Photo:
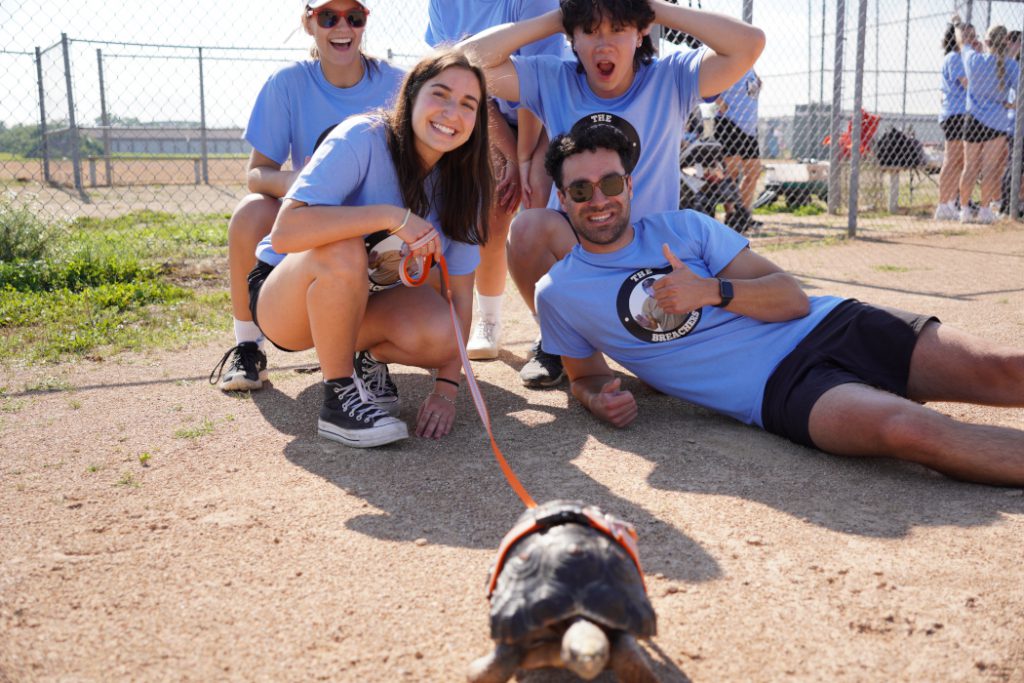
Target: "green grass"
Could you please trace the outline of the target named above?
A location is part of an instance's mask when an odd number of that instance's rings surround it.
[[[214,429],[214,422],[208,419],[204,419],[200,424],[192,427],[184,427],[176,430],[174,434],[175,438],[190,439],[197,439],[212,433]]]
[[[6,361],[62,361],[74,356],[98,356],[124,350],[176,346],[226,325],[229,303],[226,266],[227,215],[184,216],[152,211],[135,212],[111,219],[82,218],[64,223],[45,223],[26,210],[0,198],[0,357]]]
[[[881,264],[873,267],[874,270],[881,272],[891,272],[900,273],[909,272],[910,268],[899,266],[887,264]]]

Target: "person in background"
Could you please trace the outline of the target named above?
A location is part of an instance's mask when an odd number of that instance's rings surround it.
[[[741,232],[745,231],[751,223],[750,215],[757,183],[761,171],[760,150],[758,142],[758,100],[762,83],[753,68],[717,98],[718,110],[715,125],[715,138],[723,147],[727,175],[738,184],[743,211],[743,220],[735,220],[733,214],[738,208],[727,203],[725,223]]]
[[[407,424],[397,419],[400,396],[385,363],[393,362],[436,370],[433,388],[421,404],[416,420],[416,435],[437,439],[451,431],[461,366],[454,330],[436,267],[428,272],[426,259],[444,256],[450,276],[451,299],[467,333],[474,271],[479,261],[479,245],[486,241],[493,190],[487,126],[486,87],[483,72],[458,50],[441,50],[424,58],[407,74],[393,109],[347,119],[330,132],[288,191],[271,232],[257,247],[258,263],[249,276],[250,311],[267,338],[284,351],[315,348],[322,371],[324,398],[318,418],[319,435],[353,447],[378,446],[408,437]],[[427,277],[434,286],[406,286]]]
[[[483,63],[494,96],[518,102],[540,116],[550,136],[599,123],[611,123],[622,129],[632,143],[633,155],[628,172],[635,174],[641,188],[635,202],[637,215],[678,208],[680,191],[679,153],[686,119],[700,98],[714,99],[752,67],[765,45],[762,30],[725,15],[677,6],[663,0],[561,0],[559,10],[531,19],[486,30],[460,43]],[[511,225],[508,260],[526,266],[509,270],[526,305],[534,312],[534,285],[541,276],[577,242],[572,228],[560,211],[556,195],[552,195],[546,207],[520,212]],[[550,388],[564,381],[564,370],[557,355],[546,353],[539,337],[519,375],[525,387]],[[658,57],[649,32],[653,22],[691,35],[704,45],[697,50],[688,49]],[[561,59],[546,55],[516,57],[513,53],[520,47],[562,32],[569,36],[576,59]]]
[[[476,274],[475,284],[477,313],[467,345],[468,358],[475,360],[495,359],[500,349],[502,306],[507,275],[506,244],[509,225],[520,204],[527,208],[544,205],[551,191],[551,181],[544,172],[543,157],[549,140],[538,118],[529,111],[505,100],[492,99],[490,117],[493,167],[498,180],[488,243],[481,247],[481,262]],[[443,43],[453,43],[493,26],[532,18],[558,8],[558,0],[430,0],[428,11],[429,21],[425,38],[427,43],[435,47]],[[564,36],[554,35],[543,40],[523,46],[514,54],[525,56],[548,54],[563,58],[571,55]]]
[[[967,118],[967,78],[956,36],[956,27],[950,22],[945,32],[942,43],[945,55],[941,73],[941,107],[939,119],[945,138],[943,163],[939,176],[939,196],[934,215],[934,220],[957,220],[959,216],[958,206],[960,177],[963,171],[965,122]],[[964,41],[973,44],[978,43],[973,26],[965,24],[962,28]]]
[[[1011,91],[1016,88],[1019,68],[1016,61],[1008,57],[1007,29],[1001,25],[994,25],[987,31],[983,52],[980,46],[967,40],[963,25],[957,20],[957,40],[960,47],[967,80],[967,112],[969,116],[964,133],[964,165],[959,184],[960,200],[960,222],[994,223],[998,215],[1001,181],[1006,164],[1008,136],[1012,134],[1012,120],[1008,111],[1011,106]],[[976,216],[972,213],[969,203],[974,187],[980,176],[981,182],[981,202]]]
[[[239,203],[230,217],[228,232],[230,290],[236,345],[227,351],[209,378],[224,391],[250,391],[260,389],[267,376],[267,359],[263,349],[265,339],[248,311],[248,274],[256,263],[255,246],[270,232],[284,196],[314,149],[315,143],[325,129],[352,115],[390,104],[402,81],[403,71],[363,53],[361,47],[370,11],[356,0],[303,0],[301,25],[312,38],[311,59],[285,66],[270,76],[257,98],[243,137],[252,145],[247,176],[248,194]],[[289,160],[292,170],[282,169]]]

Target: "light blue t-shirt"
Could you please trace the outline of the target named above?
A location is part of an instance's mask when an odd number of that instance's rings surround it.
[[[687,315],[666,315],[647,293],[650,284],[672,270],[662,252],[663,242],[699,277],[714,277],[749,245],[745,238],[702,213],[686,210],[650,215],[635,224],[634,241],[614,253],[594,254],[577,245],[568,256],[555,264],[537,285],[536,300],[545,351],[574,358],[586,358],[599,350],[658,390],[762,427],[761,412],[765,385],[778,364],[843,300],[833,297],[812,297],[809,315],[787,322],[767,323],[708,305]]]
[[[272,74],[259,93],[243,137],[260,153],[282,165],[290,158],[293,169],[301,168],[306,158],[312,155],[315,143],[324,130],[350,116],[390,105],[405,75],[403,71],[385,62],[379,61],[372,65],[364,60],[365,72],[360,82],[350,88],[340,88],[328,83],[318,60],[292,63]]]
[[[758,100],[761,87],[760,80],[752,68],[720,96],[727,106],[724,116],[733,122],[742,131],[751,137],[757,137],[758,109]]]
[[[983,125],[1002,132],[1012,134],[1013,119],[1009,109],[1005,105],[1010,102],[1010,90],[1015,90],[1018,78],[1018,66],[1015,60],[1003,57],[1004,75],[1001,84],[998,74],[998,60],[996,55],[976,52],[968,45],[963,45],[961,54],[968,82],[966,111]]]
[[[955,50],[950,52],[945,56],[942,68],[941,90],[942,96],[939,120],[943,121],[952,116],[965,114],[967,110],[966,105],[967,92],[960,79],[967,79],[961,54]]]
[[[310,205],[363,206],[378,204],[405,206],[394,165],[387,145],[385,129],[380,118],[375,115],[349,117],[330,133],[301,172],[286,196]],[[398,263],[403,242],[397,235],[388,236],[383,232],[376,232],[366,236],[366,245],[369,256],[371,292],[398,285]],[[473,273],[479,261],[479,246],[452,240],[443,233],[436,211],[433,207],[425,218],[437,230],[450,274],[461,275]],[[269,234],[257,245],[256,256],[263,262],[277,266],[286,256],[273,250]],[[437,169],[427,179],[427,197],[433,196],[433,185]],[[393,226],[381,226],[382,231]]]
[[[433,47],[446,43],[453,43],[497,25],[522,21],[559,9],[559,0],[430,0],[428,11],[429,21],[425,36],[426,42]],[[528,56],[546,54],[568,59],[573,55],[564,34],[557,34],[544,39],[528,44],[515,51],[515,55]],[[495,97],[501,112],[510,123],[514,124],[518,121],[517,105]]]
[[[585,73],[577,73],[577,60],[564,60],[549,56],[511,57],[519,79],[520,104],[535,112],[543,122],[551,138],[571,131],[578,122],[606,122],[618,126],[634,146],[634,158],[638,160],[632,172],[634,192],[631,214],[635,220],[652,213],[678,209],[680,188],[679,153],[684,124],[691,110],[699,99],[699,67],[705,51],[704,47],[674,53],[639,68],[629,89],[619,97],[606,99],[596,96],[587,83]],[[559,205],[554,188],[548,206],[558,210]]]

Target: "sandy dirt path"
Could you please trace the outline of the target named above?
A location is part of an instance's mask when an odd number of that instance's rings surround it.
[[[206,346],[65,365],[4,370],[0,418],[0,681],[462,681],[467,662],[490,649],[483,585],[495,548],[522,508],[495,465],[470,402],[462,394],[455,433],[440,443],[416,440],[360,453],[315,437],[319,375],[296,371],[314,364],[314,355],[271,353],[272,385],[250,397],[229,398],[206,384],[206,374],[230,342],[227,334]],[[505,351],[497,362],[475,364],[503,449],[534,498],[578,497],[634,522],[661,631],[649,649],[663,681],[1024,681],[1024,499],[1022,491],[956,483],[911,464],[829,457],[663,396],[627,378],[642,407],[638,423],[621,432],[598,424],[562,390],[535,392],[521,388],[517,373],[535,333],[533,322],[510,291]],[[836,293],[938,315],[947,322],[1006,343],[1024,344],[1024,229],[976,226],[965,233],[925,235],[766,252],[770,258],[799,275],[811,294]],[[937,405],[957,418],[1024,428],[1024,411]],[[394,366],[409,421],[429,384],[424,371]],[[519,676],[522,682],[568,681],[568,676],[544,672]]]

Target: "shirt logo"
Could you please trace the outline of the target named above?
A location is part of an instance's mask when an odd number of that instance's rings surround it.
[[[701,318],[701,309],[697,309],[687,314],[671,314],[664,311],[653,296],[653,284],[672,270],[671,265],[660,268],[647,268],[636,271],[624,280],[617,297],[617,311],[620,321],[633,336],[645,342],[656,343],[671,341],[688,335],[695,329]]]

